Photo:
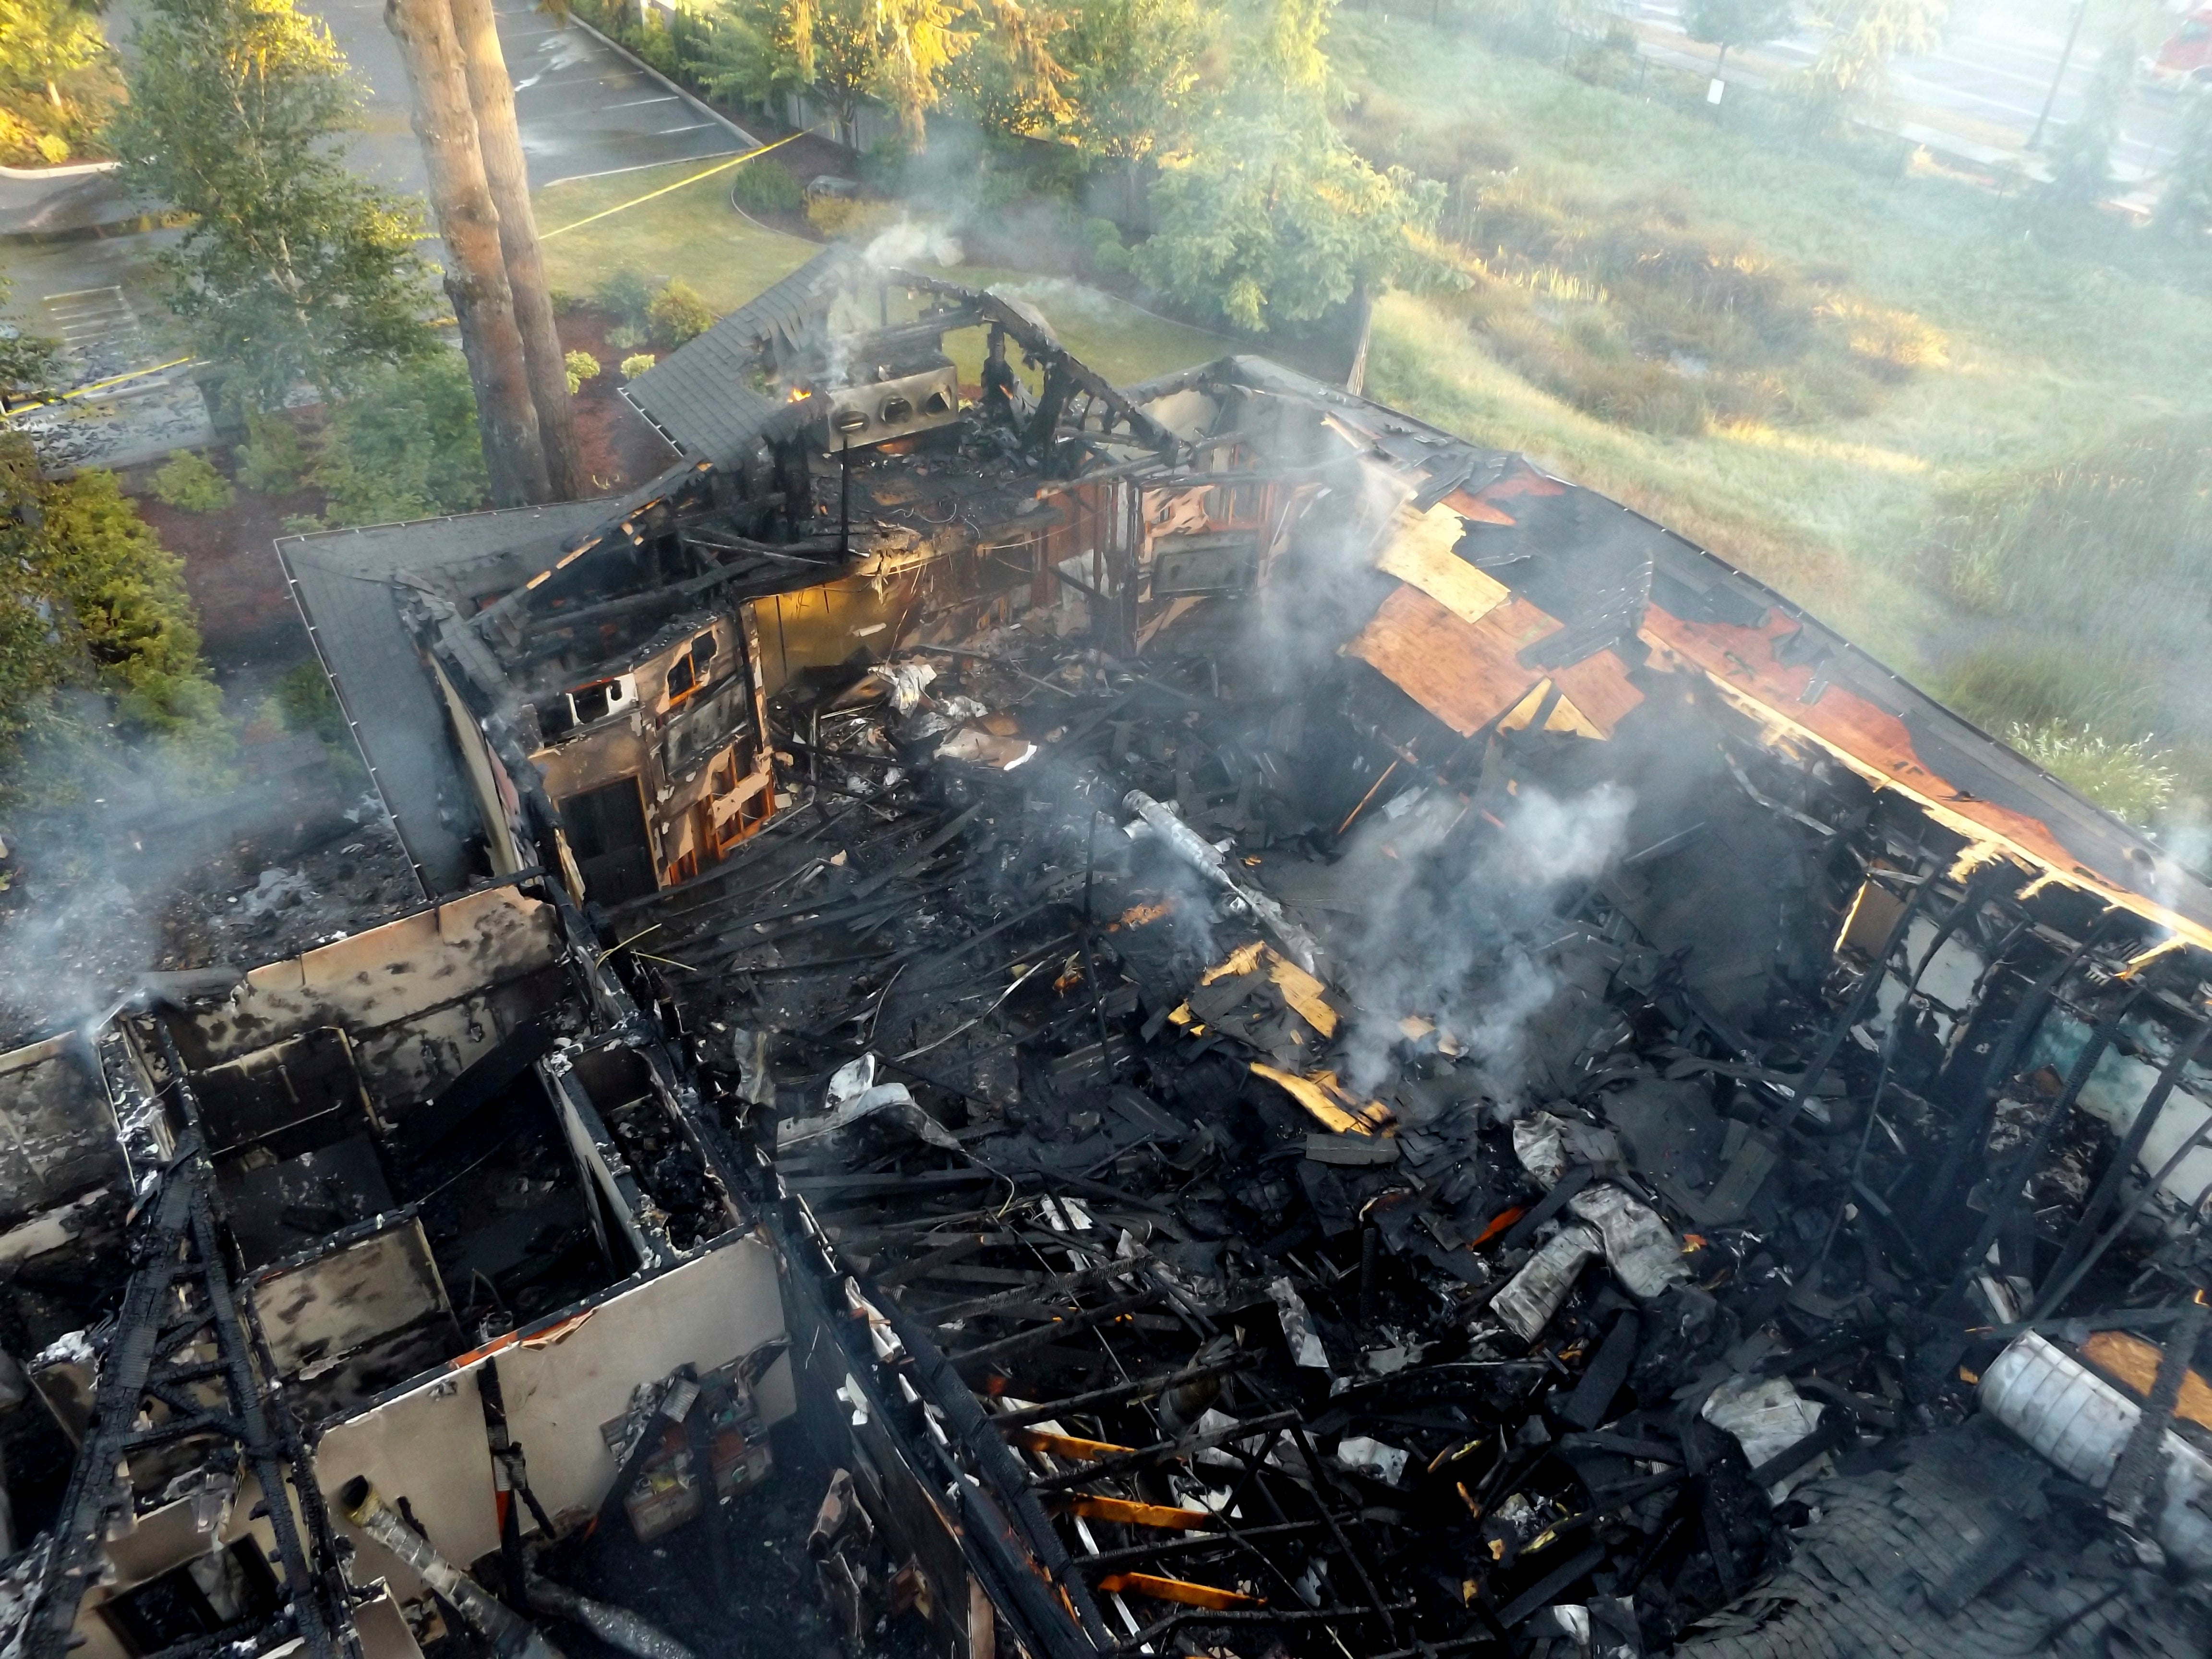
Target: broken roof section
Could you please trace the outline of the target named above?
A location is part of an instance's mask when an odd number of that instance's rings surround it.
[[[1692,667],[1781,738],[1814,742],[1879,787],[1901,792],[1974,844],[2013,854],[2212,947],[2212,884],[1897,675],[1781,595],[1677,534],[1592,491],[1543,473],[1520,457],[1488,450],[1258,359],[1238,356],[1163,379],[1133,392],[1183,436],[1201,438],[1226,426],[1266,437],[1282,418],[1269,404],[1287,400],[1312,410],[1342,455],[1366,461],[1406,491],[1395,533],[1381,539],[1376,566],[1397,582],[1349,647],[1462,735],[1474,734],[1534,695],[1550,702],[1547,720],[1601,735],[1640,698],[1628,675],[1649,660]]]

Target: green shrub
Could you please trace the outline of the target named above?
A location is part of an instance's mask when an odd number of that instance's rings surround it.
[[[811,226],[824,237],[866,242],[897,216],[898,208],[895,203],[855,198],[823,196],[808,202],[805,215]]]
[[[594,296],[601,308],[609,313],[618,325],[642,330],[647,325],[653,293],[647,279],[635,270],[624,266],[611,273],[600,282]]]
[[[235,450],[233,459],[237,484],[260,494],[276,495],[289,494],[301,488],[311,458],[297,428],[284,415],[251,411],[246,416],[248,440]]]
[[[458,352],[442,351],[380,374],[333,412],[312,477],[328,494],[325,519],[332,526],[400,520],[474,509],[487,499],[488,483],[471,386],[465,363]]]
[[[619,371],[625,380],[633,380],[656,367],[657,359],[653,354],[640,353],[624,358],[619,365]]]
[[[738,207],[750,213],[797,213],[804,210],[805,200],[802,185],[787,167],[774,160],[760,160],[744,164],[734,170],[731,197]]]
[[[196,513],[218,512],[228,507],[235,501],[235,491],[231,483],[204,457],[194,452],[180,452],[153,475],[151,484],[156,497],[170,506]]]
[[[1094,216],[1083,222],[1081,231],[1091,267],[1103,276],[1120,276],[1128,274],[1133,267],[1132,257],[1114,220]]]
[[[579,349],[567,353],[564,359],[568,391],[572,397],[578,394],[585,382],[598,377],[602,371],[602,366],[598,359],[590,353]]]
[[[296,665],[279,679],[275,697],[286,729],[296,734],[313,736],[330,744],[343,744],[349,737],[344,717],[328,678],[319,662],[308,661]]]
[[[648,306],[647,317],[654,338],[665,348],[675,349],[703,333],[714,325],[714,315],[697,292],[680,278],[672,279],[656,294]]]
[[[121,738],[157,740],[194,768],[218,769],[234,743],[217,689],[201,659],[198,622],[183,580],[183,562],[161,547],[109,471],[88,468],[66,482],[42,482],[30,444],[16,434],[0,432],[0,795],[20,796],[33,782],[19,767],[29,747],[45,740],[106,735],[65,712],[59,695],[73,685],[104,695]]]
[[[605,335],[606,343],[617,350],[629,352],[647,343],[649,337],[644,329],[627,325],[618,325],[607,329]]]

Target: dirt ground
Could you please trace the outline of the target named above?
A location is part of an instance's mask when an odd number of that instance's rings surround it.
[[[601,374],[583,384],[573,402],[587,471],[601,493],[612,494],[653,478],[678,459],[672,447],[620,395],[620,363],[629,353],[609,345],[605,336],[616,319],[595,307],[577,306],[562,313],[556,323],[564,351],[587,350],[601,364]]]
[[[152,493],[151,477],[159,462],[125,470],[121,482],[165,548],[184,559],[185,586],[198,611],[206,656],[217,679],[230,693],[242,678],[258,694],[290,667],[313,655],[272,544],[285,534],[287,517],[316,514],[324,506],[322,493],[311,488],[274,497],[239,488],[233,506],[219,514],[194,513],[166,505]],[[618,395],[620,354],[605,346],[604,314],[587,309],[571,313],[560,322],[564,349],[589,349],[606,367],[578,393],[575,407],[588,471],[597,493],[613,494],[652,478],[676,459],[673,451]],[[234,469],[228,449],[209,450],[209,458],[228,476]]]
[[[121,481],[163,546],[184,560],[185,586],[198,611],[207,658],[218,679],[227,684],[240,672],[252,668],[271,677],[312,654],[273,547],[289,515],[316,513],[322,504],[319,492],[310,489],[274,497],[240,489],[233,507],[219,514],[192,513],[166,505],[151,493],[149,465],[125,471]],[[210,456],[226,473],[230,470],[228,453],[218,450]]]

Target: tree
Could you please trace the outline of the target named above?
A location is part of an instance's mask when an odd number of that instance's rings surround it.
[[[335,526],[404,520],[475,509],[486,501],[488,480],[469,372],[456,353],[442,351],[400,368],[384,371],[335,411],[307,476],[328,494],[325,520]]]
[[[1807,71],[1817,92],[1838,101],[1876,94],[1885,85],[1888,64],[1897,56],[1927,52],[1938,44],[1949,0],[1850,0],[1820,56]]]
[[[412,124],[423,150],[430,198],[449,258],[443,284],[454,308],[465,356],[476,391],[483,446],[495,504],[510,507],[545,501],[551,494],[550,478],[501,243],[498,214],[488,183],[463,59],[448,0],[386,0],[385,21],[398,43],[413,93]]]
[[[1720,47],[1713,69],[1719,76],[1729,50],[1760,46],[1790,32],[1794,25],[1790,0],[1689,0],[1683,15],[1686,33],[1692,40]]]
[[[2154,227],[2167,236],[2200,245],[2207,230],[2212,228],[2212,97],[2193,98],[2174,160],[2170,167],[2154,218]]]
[[[410,203],[354,179],[343,164],[343,134],[356,124],[357,99],[344,62],[320,23],[296,13],[289,0],[146,0],[128,79],[131,100],[112,129],[129,188],[191,216],[181,245],[159,256],[169,278],[167,302],[188,327],[193,349],[229,368],[228,393],[252,409],[275,410],[302,380],[333,398],[378,365],[399,362],[434,349],[426,269],[415,248],[421,218]]]
[[[1237,82],[1248,89],[1257,88],[1269,97],[1321,97],[1328,87],[1332,71],[1324,45],[1336,0],[1244,0],[1237,27]]]
[[[1416,238],[1432,223],[1442,202],[1443,186],[1415,179],[1402,169],[1380,173],[1351,150],[1317,110],[1292,103],[1219,115],[1200,130],[1191,143],[1164,159],[1154,195],[1157,229],[1135,256],[1139,275],[1186,304],[1246,331],[1314,321],[1364,290],[1370,291],[1419,264]]]
[[[1188,118],[1200,81],[1199,58],[1206,42],[1206,30],[1195,0],[1083,0],[1054,47],[1068,74],[1066,130],[1075,143],[1091,154],[1123,161],[1127,173],[1127,214],[1133,222],[1139,209],[1139,170],[1143,161],[1178,137]]]
[[[41,748],[75,738],[90,742],[104,737],[106,720],[73,716],[62,695],[71,690],[98,694],[124,738],[160,740],[204,763],[227,755],[232,735],[221,714],[221,695],[200,659],[198,631],[177,559],[163,550],[108,472],[91,468],[63,483],[43,481],[30,442],[19,434],[0,431],[0,799],[21,799],[37,787],[30,772]]]
[[[60,85],[64,77],[94,63],[106,53],[106,45],[94,9],[76,0],[0,0],[0,87],[34,88],[41,92],[54,112],[65,112],[69,102]]]
[[[2067,217],[2085,214],[2106,200],[2111,191],[2112,155],[2134,69],[2134,41],[2124,34],[2110,42],[2101,53],[2078,117],[2061,131],[2050,149],[2051,179],[2042,195],[2045,204]]]
[[[717,49],[725,65],[717,89],[744,90],[766,99],[787,90],[808,91],[829,107],[839,140],[856,149],[858,111],[881,80],[882,39],[872,0],[762,0],[751,9],[737,12],[733,30]],[[762,53],[757,70],[738,69],[745,52],[757,49]]]
[[[491,0],[450,0],[457,41],[461,52],[485,177],[497,215],[499,236],[551,489],[556,499],[575,499],[584,495],[587,482],[568,388],[563,352],[556,323],[534,217],[512,87],[495,28]]]

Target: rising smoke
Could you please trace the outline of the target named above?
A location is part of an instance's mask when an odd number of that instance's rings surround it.
[[[1346,890],[1361,894],[1364,916],[1338,963],[1338,974],[1357,1006],[1343,1049],[1348,1083],[1370,1091],[1392,1074],[1391,1049],[1404,1039],[1402,1020],[1425,1019],[1467,1049],[1493,1098],[1510,1109],[1522,1089],[1529,1024],[1565,988],[1543,951],[1562,930],[1554,911],[1563,892],[1596,876],[1620,851],[1635,797],[1619,784],[1607,782],[1571,799],[1523,784],[1495,828],[1453,794],[1425,794],[1393,819],[1379,817],[1355,836],[1340,872]]]

